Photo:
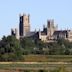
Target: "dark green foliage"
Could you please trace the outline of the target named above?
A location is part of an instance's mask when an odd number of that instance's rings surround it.
[[[35,47],[35,44],[33,39],[29,38],[22,38],[20,41],[22,48],[27,49],[28,48],[29,50],[29,46],[31,48]]]
[[[0,42],[0,57],[1,55],[0,60],[3,61],[16,61],[22,58],[21,56],[22,56],[20,45],[20,43],[14,36],[10,36],[6,37],[4,36]]]
[[[35,43],[33,39],[31,38],[24,38],[20,39],[20,44],[23,51],[23,54],[27,54],[25,55],[32,53],[32,52],[36,46],[35,47]]]
[[[70,51],[72,48],[72,43],[66,40],[62,39],[58,40],[57,42],[47,43],[49,44],[45,46],[48,46],[50,56],[51,55],[67,55],[71,54],[71,51]]]
[[[5,35],[0,42],[0,61],[18,61],[22,59],[23,58],[22,55],[35,54],[50,55],[72,55],[72,42],[66,41],[68,40],[60,39],[55,42],[47,43],[42,42],[41,40],[37,39],[34,40],[33,38],[28,38],[30,37],[23,38],[19,40],[18,40],[13,36],[9,36],[5,37]]]

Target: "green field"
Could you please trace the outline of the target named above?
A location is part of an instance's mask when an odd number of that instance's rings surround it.
[[[0,62],[0,71],[1,69],[6,70],[47,70],[48,71],[58,69],[62,67],[64,67],[64,69],[68,72],[72,72],[72,55],[24,55],[24,62]]]
[[[0,69],[9,70],[7,69],[12,70],[47,70],[48,71],[58,69],[62,67],[65,67],[63,68],[69,72],[71,72],[72,70],[72,63],[58,62],[5,62],[1,63],[0,61]]]
[[[24,55],[24,61],[27,62],[72,62],[72,55]]]

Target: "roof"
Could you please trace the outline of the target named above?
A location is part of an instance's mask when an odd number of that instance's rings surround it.
[[[34,36],[33,35],[37,32],[30,32],[26,34],[26,37]]]
[[[67,34],[69,30],[57,30],[59,31],[55,31],[54,34],[54,35],[61,34]]]
[[[41,35],[47,35],[47,28],[44,28],[42,32],[41,30]]]

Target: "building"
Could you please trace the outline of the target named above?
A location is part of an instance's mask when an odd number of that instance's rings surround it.
[[[59,31],[55,31],[54,34],[54,38],[55,40],[60,39],[61,39],[61,38],[69,41],[72,42],[72,30],[57,30]]]
[[[55,26],[54,20],[48,20],[47,23],[47,27],[42,30],[44,31],[39,31],[39,39],[40,39],[45,42],[53,42],[59,39],[63,39],[68,40],[71,42],[72,42],[72,31],[70,30],[58,30],[58,26]]]
[[[22,14],[24,15],[20,15],[19,22],[19,36],[22,37],[26,37],[30,32],[30,15]]]
[[[54,39],[53,35],[56,30],[57,32],[58,27],[57,29],[57,26],[54,26],[54,20],[52,19],[53,20],[48,20],[47,23],[47,27],[42,29],[44,30],[43,31],[39,31],[39,39],[40,39],[45,42],[49,42],[48,41],[50,42],[54,40]]]
[[[71,30],[58,30],[58,26],[55,23],[53,19],[47,20],[47,27],[43,26],[43,31],[40,31],[40,30],[39,31],[30,31],[30,15],[28,14],[28,15],[24,14],[19,16],[19,33],[18,33],[18,30],[17,29],[13,29],[11,30],[11,35],[13,35],[16,36],[17,39],[19,39],[19,38],[24,38],[24,37],[31,37],[35,39],[39,39],[45,42],[53,42],[59,39],[62,39],[62,38],[66,40],[68,40],[72,42],[72,31]],[[18,35],[19,34],[19,35]]]
[[[19,39],[19,36],[17,28],[13,29],[11,29],[11,35],[17,37],[15,38]]]

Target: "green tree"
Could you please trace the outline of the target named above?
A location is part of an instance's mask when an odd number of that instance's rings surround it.
[[[32,53],[32,52],[36,46],[34,40],[31,38],[28,37],[20,39],[21,48],[23,49],[23,53],[25,54],[29,54]]]
[[[15,61],[13,60],[18,60],[22,58],[22,53],[20,52],[22,52],[20,47],[20,43],[19,40],[18,40],[13,36],[9,36],[5,37],[5,35],[0,42],[0,53],[1,57],[0,61],[2,59],[4,61],[13,61],[11,60]]]

